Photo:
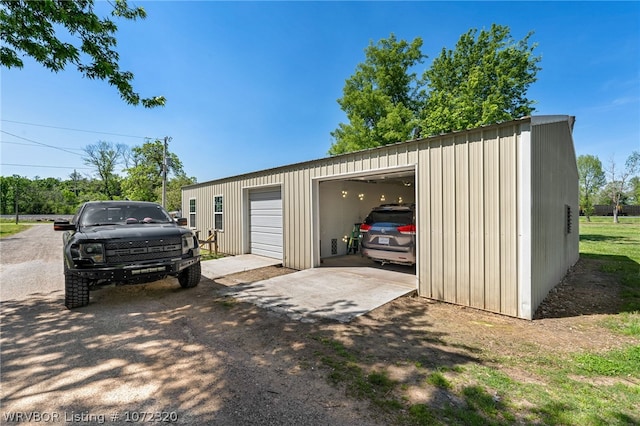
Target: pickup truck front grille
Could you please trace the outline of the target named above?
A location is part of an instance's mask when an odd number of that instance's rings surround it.
[[[105,248],[106,260],[107,264],[113,264],[169,258],[180,257],[182,253],[182,241],[180,237],[167,238],[154,240],[144,240],[122,241],[106,243]]]

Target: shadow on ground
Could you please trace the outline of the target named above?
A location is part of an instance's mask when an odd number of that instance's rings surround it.
[[[332,372],[321,359],[335,355],[335,347],[326,343],[338,337],[351,339],[366,347],[367,336],[376,336],[378,342],[365,353],[353,354],[366,365],[368,357],[379,358],[381,351],[390,351],[384,357],[402,355],[431,365],[452,368],[464,363],[479,362],[473,355],[474,348],[447,347],[439,332],[429,332],[430,324],[423,308],[416,307],[388,321],[352,325],[339,330],[340,324],[329,321],[307,324],[246,303],[241,303],[222,295],[223,286],[204,278],[196,289],[182,290],[173,278],[146,285],[104,288],[92,293],[90,305],[73,311],[65,310],[61,295],[32,295],[28,301],[4,301],[1,306],[2,336],[1,402],[3,413],[38,410],[65,416],[86,415],[115,424],[130,424],[132,412],[169,413],[177,424],[360,424],[365,425],[388,424],[387,413],[372,408],[357,395],[345,395],[345,387],[331,385],[327,379]],[[419,383],[425,377],[416,371],[416,376],[405,379]]]

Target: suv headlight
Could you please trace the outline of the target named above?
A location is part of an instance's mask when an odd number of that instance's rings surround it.
[[[104,253],[103,244],[99,243],[79,243],[79,249],[80,259],[89,259],[96,263],[104,263]]]

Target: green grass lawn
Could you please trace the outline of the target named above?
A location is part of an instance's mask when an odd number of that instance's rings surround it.
[[[0,238],[4,238],[6,237],[28,229],[32,224],[21,222],[15,223],[15,220],[0,219]]]
[[[602,262],[601,267],[602,271],[616,275],[623,287],[624,304],[622,318],[627,318],[629,313],[640,312],[640,217],[621,217],[618,224],[612,223],[612,218],[606,217],[594,217],[589,223],[582,217],[580,223],[580,253],[583,258],[598,260]],[[636,336],[640,337],[640,330],[637,330]]]

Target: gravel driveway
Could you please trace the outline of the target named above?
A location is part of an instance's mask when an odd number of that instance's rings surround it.
[[[0,424],[21,420],[23,424],[50,422],[77,424],[128,424],[142,422],[199,425],[373,425],[385,423],[371,417],[365,403],[345,397],[344,391],[330,386],[326,379],[327,371],[319,368],[308,354],[312,327],[222,296],[222,285],[204,278],[196,289],[181,289],[174,277],[140,286],[110,287],[92,292],[90,306],[70,311],[63,306],[62,235],[53,231],[51,223],[35,226],[20,234],[0,240],[1,358]]]

